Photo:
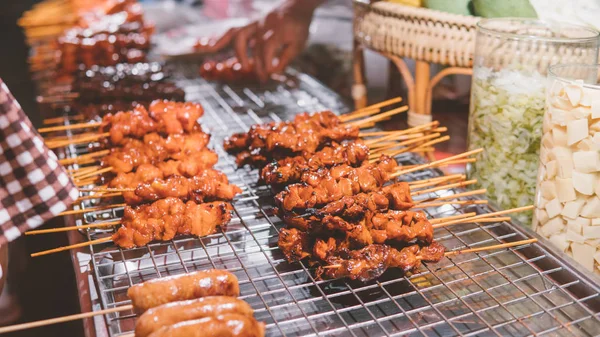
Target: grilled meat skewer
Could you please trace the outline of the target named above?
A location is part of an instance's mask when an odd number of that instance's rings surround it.
[[[278,208],[278,216],[289,226],[306,231],[313,231],[320,227],[320,223],[324,216],[338,216],[344,219],[358,220],[364,217],[367,212],[381,212],[389,210],[408,210],[414,206],[410,192],[410,186],[405,182],[399,182],[384,187],[377,191],[366,193],[360,193],[355,195],[345,196],[338,200],[325,205],[319,209],[308,209],[308,214],[299,215],[291,211],[288,213]]]
[[[241,193],[241,189],[237,186],[229,183],[225,174],[215,170],[205,170],[201,174],[190,178],[186,178],[181,176],[174,176],[164,179],[157,178],[147,183],[140,184],[131,187],[136,189],[132,192],[123,192],[123,196],[126,204],[131,206],[146,202],[150,202],[170,197],[177,198],[186,201],[191,200],[197,203],[202,203],[217,200],[231,201],[237,194]]]
[[[283,122],[260,125],[253,125],[247,133],[235,134],[225,140],[224,147],[229,153],[238,153],[238,164],[248,163],[248,157],[255,156],[263,156],[265,161],[268,161],[302,153],[312,153],[331,142],[338,142],[357,139],[359,131],[358,127],[343,125],[336,115],[329,111],[311,114],[298,114],[293,122]]]
[[[153,203],[135,207],[125,206],[124,215],[121,221],[122,225],[112,237],[113,242],[123,248],[131,248],[143,246],[154,240],[167,241],[172,239],[177,235],[194,235],[200,237],[214,233],[217,226],[226,225],[231,219],[232,206],[228,202],[220,201],[198,204],[193,201],[184,202],[177,198],[164,198]]]
[[[314,153],[306,153],[293,157],[289,157],[267,164],[261,171],[261,180],[270,185],[277,185],[290,184],[299,182],[304,172],[310,170],[314,171],[320,168],[327,168],[336,165],[344,164],[354,167],[359,166],[369,159],[369,148],[361,141],[358,140],[353,142],[333,143]]]
[[[332,202],[339,200],[345,196],[349,196],[364,192],[376,191],[382,187],[384,183],[390,180],[390,174],[398,167],[396,161],[392,158],[386,156],[382,156],[382,160],[375,164],[366,164],[356,168],[346,165],[335,166],[329,169],[320,169],[316,171],[305,172],[301,179],[302,183],[293,184],[288,186],[281,192],[276,195],[275,199],[277,207],[287,212],[288,211],[311,208],[320,207]]]
[[[316,272],[318,278],[327,278],[329,279],[347,277],[353,280],[359,280],[362,282],[370,281],[379,277],[389,268],[400,268],[404,273],[416,272],[423,262],[430,262],[435,263],[440,261],[444,257],[445,247],[437,242],[433,242],[425,247],[418,244],[414,244],[400,249],[387,245],[376,244],[370,245],[358,250],[340,250],[326,259],[327,267],[319,267]]]
[[[328,255],[330,241],[342,240],[346,248],[352,249],[361,248],[371,244],[398,243],[403,244],[415,241],[426,244],[433,242],[433,227],[423,212],[403,211],[389,211],[384,213],[374,212],[368,212],[363,219],[352,221],[346,220],[338,216],[328,215],[318,222],[308,231],[303,231],[296,228],[282,229],[279,236],[279,245],[289,262],[295,262],[306,257],[303,249],[298,250],[294,245],[314,247],[313,255],[322,260]]]
[[[136,138],[143,138],[147,133],[156,132],[162,134],[177,134],[197,132],[201,131],[201,128],[197,121],[202,116],[204,111],[201,105],[196,103],[184,103],[158,100],[151,103],[148,112],[143,106],[139,105],[131,111],[105,115],[102,120],[101,132],[110,132],[109,140],[112,145],[119,145],[129,137]]]
[[[110,153],[101,160],[101,165],[106,167],[111,166],[114,172],[120,173],[121,172],[125,173],[133,171],[139,166],[143,164],[156,164],[164,161],[168,159],[182,160],[187,158],[191,155],[198,155],[202,153],[204,157],[202,162],[209,163],[216,162],[217,156],[210,151],[206,147],[210,138],[208,134],[200,132],[186,135],[176,134],[163,138],[156,133],[151,133],[144,136],[142,140],[127,138],[123,141],[123,146],[111,148]]]

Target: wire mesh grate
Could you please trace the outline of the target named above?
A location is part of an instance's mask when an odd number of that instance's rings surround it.
[[[225,153],[221,145],[224,137],[247,130],[251,124],[288,119],[296,113],[329,109],[342,113],[348,111],[340,98],[308,76],[292,72],[287,81],[260,88],[217,86],[196,78],[185,78],[186,71],[181,71],[179,83],[186,91],[187,99],[200,102],[206,109],[201,123],[212,135],[211,144],[221,158],[216,168],[227,174],[231,182],[241,187],[243,192],[234,203],[234,216],[228,227],[206,237],[180,237],[168,242],[159,242],[126,251],[111,245],[92,246],[92,263],[102,306],[108,308],[129,304],[126,292],[131,285],[155,278],[209,268],[227,269],[240,280],[241,297],[254,308],[256,318],[266,323],[268,336],[341,335],[364,336],[532,336],[545,335],[568,336],[593,336],[600,333],[600,290],[597,284],[541,243],[497,251],[459,255],[422,268],[420,273],[407,276],[396,270],[389,270],[376,281],[365,283],[346,280],[315,280],[313,269],[305,264],[288,264],[277,246],[278,231],[283,225],[273,212],[272,193],[265,187],[257,184],[258,172],[247,168],[237,169],[233,159]],[[508,222],[462,224],[436,230],[435,238],[449,249],[483,246],[530,238],[531,234]],[[134,329],[135,317],[131,311],[104,316],[109,334],[114,337],[129,333]],[[428,209],[428,217],[439,217],[474,211],[480,213],[493,211],[486,205],[457,206],[447,205]],[[80,224],[114,220],[122,215],[122,208],[108,211],[91,211],[75,220]],[[416,180],[442,175],[438,170],[425,170],[407,175],[404,180]],[[406,165],[422,163],[421,157],[404,153],[396,159]],[[96,229],[85,232],[89,239],[95,239],[110,231]],[[441,196],[463,191],[454,189],[432,193],[423,197]],[[72,155],[86,152],[85,145],[69,149]],[[95,206],[87,200],[79,206],[84,208]]]

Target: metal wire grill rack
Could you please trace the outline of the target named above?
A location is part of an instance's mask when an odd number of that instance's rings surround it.
[[[258,89],[213,85],[198,79],[181,77],[179,84],[185,88],[188,100],[201,102],[206,110],[202,122],[212,135],[212,144],[221,158],[217,167],[228,175],[232,183],[242,187],[244,193],[234,202],[235,214],[227,228],[203,238],[183,237],[167,242],[154,243],[142,248],[123,250],[111,245],[92,246],[92,262],[102,307],[107,308],[130,304],[125,293],[131,285],[155,278],[209,268],[227,269],[240,279],[241,297],[255,309],[255,318],[266,323],[268,336],[340,335],[361,336],[542,336],[592,336],[600,334],[600,289],[595,278],[582,272],[567,259],[542,243],[474,254],[459,255],[422,268],[420,273],[408,276],[391,269],[377,280],[366,284],[345,280],[315,280],[313,270],[304,264],[287,264],[277,246],[278,229],[283,226],[272,210],[272,195],[266,187],[257,185],[258,171],[238,168],[221,147],[222,139],[232,133],[246,131],[251,124],[287,119],[299,112],[329,109],[342,113],[347,110],[338,97],[308,76],[296,73],[285,82]],[[477,247],[530,238],[533,234],[509,222],[463,224],[437,230],[434,237],[449,249]],[[135,315],[129,311],[104,316],[111,337],[130,333],[134,329]],[[428,217],[438,217],[473,211],[490,212],[490,208],[484,205],[456,207],[448,205],[428,210]],[[88,213],[75,221],[81,224],[113,219],[121,215],[121,209]],[[425,170],[408,175],[402,179],[413,180],[441,175],[437,170]],[[396,158],[403,164],[421,163],[421,158],[409,153]],[[93,230],[85,232],[89,239],[98,238],[107,231]],[[460,191],[460,189],[434,192],[439,196]],[[71,154],[81,153],[86,147],[71,147]],[[86,201],[79,206],[84,208],[94,206]]]

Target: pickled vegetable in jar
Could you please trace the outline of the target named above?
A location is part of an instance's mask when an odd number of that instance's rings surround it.
[[[547,238],[557,247],[568,254],[590,271],[600,274],[600,87],[597,83],[600,67],[593,65],[558,65],[550,68],[541,146],[533,227],[539,234]]]
[[[598,32],[587,27],[565,24],[550,24],[542,21],[525,19],[489,19],[478,22],[471,95],[468,141],[469,150],[484,148],[483,152],[478,154],[476,162],[468,166],[468,176],[479,181],[473,188],[486,188],[488,199],[499,207],[505,209],[532,204],[534,200],[546,90],[546,74],[548,66],[560,62],[578,62],[592,64],[598,59]],[[533,212],[521,212],[512,217],[521,223],[529,226]]]

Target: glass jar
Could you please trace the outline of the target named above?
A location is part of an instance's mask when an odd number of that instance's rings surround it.
[[[551,66],[548,72],[548,83],[546,97],[546,107],[543,122],[543,134],[541,144],[533,226],[534,230],[572,257],[588,269],[600,274],[600,87],[598,80],[600,73],[600,65],[582,65],[573,64]]]
[[[499,207],[505,209],[532,204],[534,198],[545,100],[546,74],[548,66],[559,63],[596,64],[598,56],[598,32],[590,28],[575,25],[554,23],[528,19],[505,18],[481,20],[477,26],[477,32],[471,93],[468,140],[469,149],[484,148],[483,152],[478,155],[476,162],[468,166],[467,175],[478,180],[478,188],[486,188],[488,198]],[[515,214],[514,219],[526,225],[530,225],[532,212]]]

